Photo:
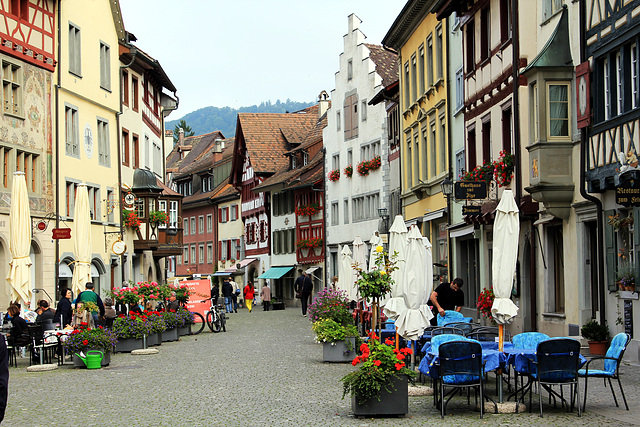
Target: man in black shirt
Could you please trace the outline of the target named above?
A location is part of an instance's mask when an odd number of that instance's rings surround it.
[[[463,285],[463,280],[460,278],[456,278],[450,283],[441,283],[432,293],[430,299],[434,307],[434,314],[438,314],[444,317],[445,313],[445,310],[454,310],[460,312],[461,308],[464,303],[464,294],[461,288]],[[437,320],[434,316],[434,321]]]
[[[302,314],[306,317],[307,310],[310,297],[313,291],[313,284],[311,280],[307,275],[307,274],[304,270],[301,275],[297,278],[294,284],[294,289],[297,295],[300,295],[301,302],[302,308]]]

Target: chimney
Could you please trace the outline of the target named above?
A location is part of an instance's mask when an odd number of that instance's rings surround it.
[[[319,118],[323,116],[326,112],[328,109],[330,104],[329,97],[328,93],[324,90],[319,94],[318,99],[318,110]]]
[[[224,148],[224,142],[222,139],[218,138],[214,141],[214,146],[212,151],[213,153],[213,158],[212,160],[214,164],[222,159],[222,152]]]
[[[183,128],[179,128],[179,132],[178,143],[181,147],[182,146],[184,145],[184,141],[185,137],[184,134],[184,130]]]

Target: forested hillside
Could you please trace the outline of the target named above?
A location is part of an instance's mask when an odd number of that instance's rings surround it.
[[[254,105],[237,109],[226,107],[207,107],[194,111],[174,120],[166,122],[165,128],[172,131],[180,119],[184,119],[187,123],[197,135],[209,133],[219,129],[226,138],[235,136],[237,113],[242,112],[267,113],[281,113],[297,111],[308,107],[315,104],[312,102],[307,103],[301,102],[296,102],[288,99],[284,102],[277,100],[274,104],[270,101],[263,102],[259,105]]]

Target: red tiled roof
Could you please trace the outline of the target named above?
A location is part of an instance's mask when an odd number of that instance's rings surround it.
[[[274,173],[288,163],[284,153],[304,142],[307,136],[318,121],[318,106],[316,105],[298,112],[281,114],[271,113],[238,113],[238,122],[246,145],[247,153],[251,160],[255,173]]]
[[[376,65],[376,71],[382,78],[383,87],[386,87],[390,84],[398,80],[398,55],[387,50],[385,50],[381,45],[365,44],[365,46],[370,50],[370,58]]]
[[[156,177],[156,182],[158,186],[162,188],[162,190],[161,195],[170,196],[182,196],[181,194],[171,189],[167,186],[160,180]]]
[[[170,169],[180,171],[185,165],[190,165],[195,161],[199,159],[211,149],[216,139],[224,139],[223,134],[219,131],[197,136],[185,137],[184,142],[182,146],[175,144],[171,152],[167,157],[167,169]],[[180,153],[181,149],[190,146],[190,149],[184,158],[179,158],[181,157]]]

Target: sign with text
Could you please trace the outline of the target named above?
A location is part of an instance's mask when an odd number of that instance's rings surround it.
[[[627,181],[621,181],[619,186],[615,188],[615,192],[616,202],[617,203],[623,206],[640,206],[640,181],[634,179]]]
[[[53,228],[52,231],[53,239],[70,239],[71,237],[71,229],[69,228]]]
[[[462,209],[462,214],[465,215],[481,215],[481,206],[463,206]]]
[[[487,199],[487,183],[484,181],[459,181],[454,183],[454,193],[455,199],[459,200],[468,199]]]
[[[202,280],[187,280],[178,282],[181,285],[187,285],[191,292],[191,295],[186,304],[186,307],[189,311],[201,313],[204,317],[206,311],[208,311],[210,307],[210,302],[208,301],[200,302],[203,300],[210,297],[211,293],[211,285],[209,279],[204,279]],[[199,318],[195,317],[196,322],[199,322]]]

